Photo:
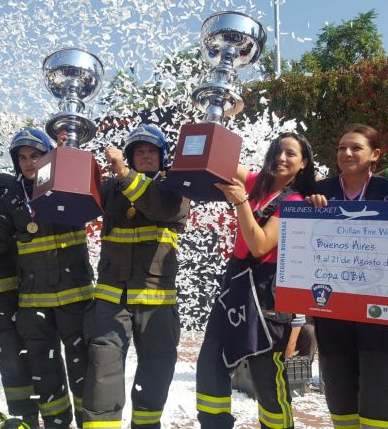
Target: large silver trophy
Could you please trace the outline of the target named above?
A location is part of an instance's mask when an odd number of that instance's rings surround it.
[[[61,112],[57,114],[50,120],[46,123],[46,131],[55,141],[62,130],[67,130],[67,146],[77,147],[81,144],[89,141],[94,138],[96,131],[96,127],[93,121],[83,114],[85,107],[85,102],[89,101],[97,95],[101,88],[104,71],[103,65],[95,55],[80,49],[72,48],[68,48],[54,52],[45,59],[43,63],[43,72],[45,84],[50,93],[59,100],[59,107]]]
[[[55,142],[64,130],[67,136],[64,146],[58,147],[53,151],[43,157],[38,163],[33,195],[32,206],[40,217],[59,223],[80,225],[95,218],[102,213],[99,190],[100,186],[100,169],[90,151],[79,150],[79,145],[87,142],[94,138],[96,131],[96,126],[93,121],[84,114],[85,102],[95,97],[101,88],[104,71],[101,61],[94,55],[86,51],[75,48],[66,48],[53,53],[46,58],[43,63],[43,72],[45,84],[50,93],[59,100],[59,107],[61,111],[52,117],[46,124],[46,131]]]
[[[224,200],[224,195],[213,185],[217,182],[228,183],[236,174],[242,143],[241,137],[222,126],[225,117],[233,116],[243,109],[244,103],[240,93],[241,85],[238,80],[236,71],[256,62],[260,55],[266,40],[266,34],[261,24],[243,13],[226,11],[215,13],[205,20],[202,26],[201,37],[201,51],[204,59],[213,66],[207,79],[205,78],[200,85],[192,94],[192,99],[195,105],[205,113],[203,123],[193,124],[186,124],[182,126],[173,165],[168,175],[168,183],[179,192],[189,198],[199,201]]]

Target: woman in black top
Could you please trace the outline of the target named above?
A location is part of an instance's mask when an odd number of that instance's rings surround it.
[[[318,343],[320,361],[328,406],[332,417],[334,428],[388,428],[388,326],[376,324],[331,319],[315,318],[315,326]],[[388,181],[384,178],[373,175],[380,153],[381,138],[378,132],[367,125],[355,124],[350,127],[341,138],[338,146],[337,161],[340,171],[340,175],[316,182],[316,194],[308,198],[317,206],[325,206],[328,200],[388,200]]]

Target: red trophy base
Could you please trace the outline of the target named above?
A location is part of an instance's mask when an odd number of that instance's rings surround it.
[[[91,152],[65,147],[58,147],[51,152],[45,155],[38,161],[31,205],[39,218],[55,223],[75,225],[82,225],[87,222],[94,219],[103,213],[100,196],[101,175],[99,167]]]
[[[182,126],[172,168],[168,171],[166,183],[180,194],[195,201],[226,201],[224,194],[214,186],[214,183],[230,183],[231,179],[236,176],[242,143],[242,138],[220,124],[214,123],[199,123],[197,124],[186,124]]]

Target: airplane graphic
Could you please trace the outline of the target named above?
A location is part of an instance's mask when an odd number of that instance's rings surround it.
[[[341,216],[342,215],[347,217],[347,219],[353,219],[361,217],[368,217],[380,215],[378,211],[368,210],[370,211],[366,210],[367,206],[364,207],[362,211],[349,212],[339,206],[339,208],[341,212],[342,213],[337,215],[337,216]]]

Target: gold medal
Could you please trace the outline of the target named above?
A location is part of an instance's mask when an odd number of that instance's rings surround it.
[[[135,207],[131,206],[127,211],[126,213],[126,217],[129,219],[133,219],[134,218],[136,214],[136,210]]]
[[[27,230],[29,233],[34,234],[38,231],[38,224],[35,222],[32,221],[27,224]]]

